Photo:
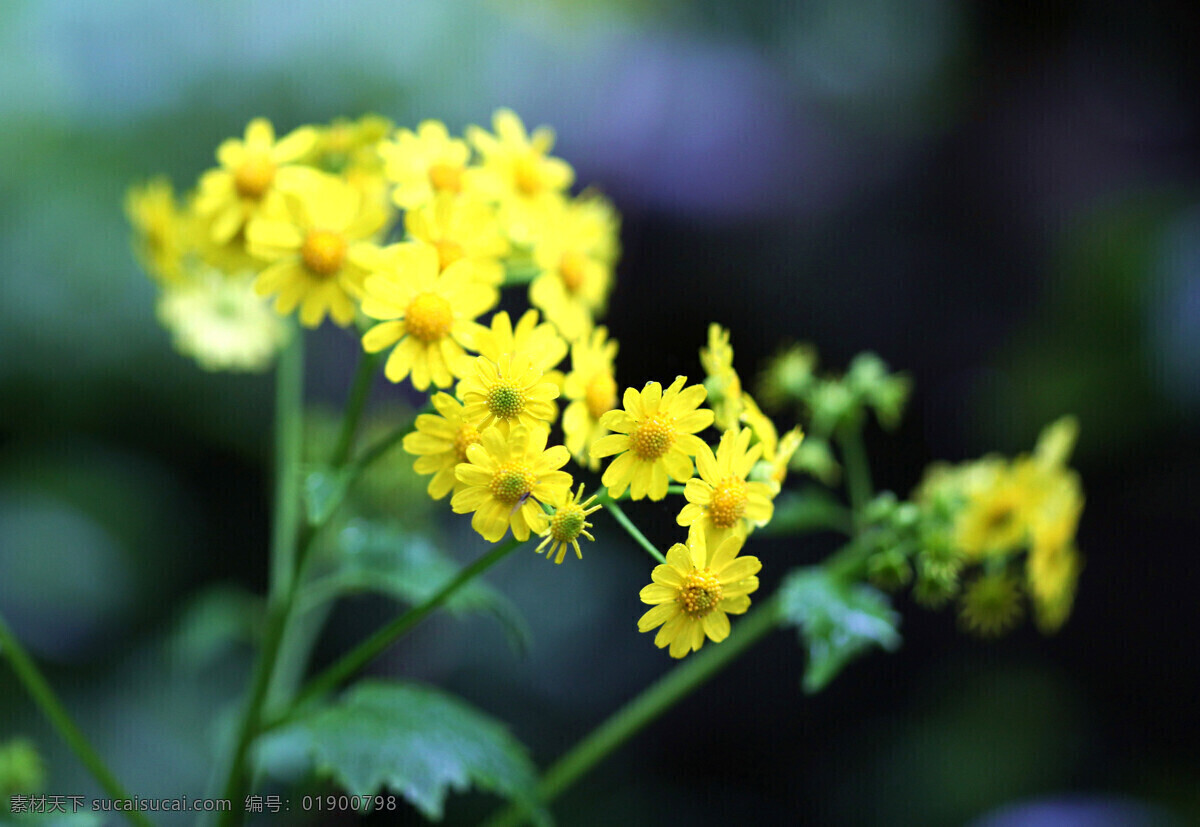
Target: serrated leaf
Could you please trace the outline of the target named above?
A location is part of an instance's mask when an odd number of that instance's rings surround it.
[[[499,795],[528,808],[536,824],[549,825],[549,816],[536,797],[536,771],[525,750],[503,724],[448,693],[420,685],[372,680],[358,683],[335,704],[317,709],[263,739],[259,746],[267,754],[300,749],[310,756],[318,773],[332,778],[351,795],[373,796],[385,787],[404,797],[431,820],[442,819],[446,795],[450,790],[465,791],[472,786]]]
[[[874,645],[890,651],[898,647],[901,639],[897,629],[899,618],[886,595],[867,585],[846,583],[818,566],[792,571],[782,586],[782,611],[786,621],[797,627],[809,655],[803,683],[806,692],[813,693],[820,691],[851,661]]]
[[[327,521],[332,513],[343,500],[350,482],[350,473],[347,469],[322,468],[308,472],[303,479],[303,496],[307,520],[310,525],[320,525]]]

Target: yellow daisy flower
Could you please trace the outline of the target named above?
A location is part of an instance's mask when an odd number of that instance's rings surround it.
[[[613,245],[605,237],[604,229],[595,226],[596,213],[569,203],[560,209],[546,211],[546,223],[538,232],[533,243],[533,259],[540,272],[530,285],[529,296],[531,304],[539,307],[569,341],[574,341],[589,333],[595,317],[603,313],[613,281],[612,262],[602,254]]]
[[[480,433],[465,416],[462,404],[447,393],[438,392],[431,399],[437,414],[420,414],[416,420],[416,430],[406,435],[402,443],[405,451],[416,456],[413,469],[419,474],[434,474],[426,490],[435,501],[441,499],[451,492],[460,490],[463,486],[455,476],[456,465],[467,461],[467,447],[480,442]]]
[[[603,413],[599,424],[608,430],[618,432],[595,441],[590,448],[591,457],[598,458],[618,454],[605,471],[601,481],[615,499],[629,489],[634,501],[647,496],[654,501],[666,497],[669,477],[681,483],[690,480],[693,472],[692,458],[707,447],[695,434],[712,424],[714,414],[708,409],[696,410],[706,397],[705,387],[698,385],[683,388],[687,377],[679,376],[664,392],[659,382],[648,382],[640,393],[632,388],[626,389],[623,399],[624,408]]]
[[[599,469],[599,460],[589,454],[588,446],[607,434],[608,430],[600,425],[601,416],[617,407],[618,395],[614,364],[618,349],[618,342],[607,339],[607,328],[598,327],[588,336],[571,345],[571,371],[566,375],[563,386],[563,393],[570,401],[563,414],[562,422],[566,446],[578,463],[594,471]]]
[[[559,396],[559,389],[554,383],[545,381],[544,375],[524,353],[513,353],[504,352],[496,362],[482,355],[474,360],[474,373],[464,377],[457,387],[457,396],[463,400],[466,415],[482,433],[495,425],[502,435],[507,435],[512,427],[519,424],[532,429],[543,428],[548,430],[558,413],[553,400]]]
[[[385,174],[395,185],[392,196],[394,203],[402,209],[410,209],[420,206],[440,194],[459,195],[471,179],[466,173],[470,150],[464,141],[450,137],[444,123],[434,120],[426,120],[419,124],[416,132],[406,129],[398,130],[393,141],[384,141],[379,148],[385,167]]]
[[[259,274],[255,287],[260,295],[276,295],[276,310],[285,316],[299,306],[300,322],[307,327],[317,327],[328,313],[338,325],[346,326],[354,321],[355,300],[360,294],[367,270],[378,257],[379,250],[372,240],[382,228],[387,216],[385,212],[356,189],[333,177],[315,173],[303,190],[282,200],[285,209],[254,217],[246,227],[247,248],[253,255],[270,263]]]
[[[1029,519],[1039,492],[1032,484],[1029,474],[1020,472],[1009,463],[998,457],[986,457],[973,463],[964,476],[967,502],[955,522],[955,537],[957,548],[971,559],[1016,550],[1027,541],[1030,523]]]
[[[661,626],[655,638],[655,645],[660,648],[669,646],[670,657],[679,658],[702,647],[706,637],[719,644],[730,632],[729,614],[742,614],[750,607],[750,594],[759,588],[757,573],[762,567],[757,557],[737,557],[744,541],[740,536],[732,535],[713,551],[710,559],[701,533],[687,545],[676,544],[668,551],[665,564],[655,567],[652,573],[652,583],[641,590],[640,599],[653,607],[638,620],[638,631],[646,632]]]
[[[475,280],[496,288],[503,282],[505,271],[503,259],[509,252],[509,243],[500,231],[494,208],[481,200],[447,195],[439,195],[431,200],[409,210],[405,216],[406,231],[414,240],[434,246],[442,269],[456,262],[465,261],[472,267]]]
[[[246,128],[243,140],[228,139],[219,146],[216,155],[221,167],[205,172],[199,182],[195,207],[200,216],[211,218],[210,234],[214,243],[223,244],[233,239],[249,220],[258,214],[273,192],[290,191],[302,186],[313,169],[295,164],[311,151],[317,139],[316,129],[307,126],[299,128],[276,142],[273,125],[267,119],[259,118],[251,121]]]
[[[483,432],[480,443],[467,447],[468,462],[456,466],[456,475],[464,487],[453,496],[451,506],[455,513],[474,513],[471,526],[489,542],[498,542],[511,527],[513,536],[522,542],[529,538],[531,530],[539,533],[546,528],[549,521],[541,503],[561,500],[569,493],[572,483],[570,474],[559,470],[570,458],[564,446],[546,447],[548,428],[517,425],[506,436],[497,427]]]
[[[367,331],[363,338],[364,350],[374,353],[396,344],[385,365],[385,374],[391,382],[401,382],[411,371],[414,388],[425,390],[431,382],[438,387],[448,387],[470,367],[464,348],[475,350],[475,337],[483,328],[473,320],[496,304],[499,292],[473,280],[468,265],[458,262],[442,271],[434,248],[416,244],[397,244],[385,249],[376,269],[364,282],[363,314],[383,321]]]
[[[178,207],[171,182],[166,177],[157,177],[139,186],[132,186],[127,191],[124,204],[126,215],[135,230],[133,247],[136,258],[143,269],[160,283],[178,282],[182,277],[183,258],[191,245],[191,229],[190,216]]]
[[[498,109],[493,116],[494,135],[474,125],[468,128],[467,137],[483,157],[478,178],[481,191],[501,204],[503,222],[511,238],[523,243],[529,240],[541,214],[558,196],[569,188],[574,179],[574,171],[564,160],[547,155],[553,146],[555,138],[553,130],[542,125],[529,134],[518,116],[509,109]]]
[[[715,548],[728,536],[735,534],[745,537],[755,525],[764,525],[773,515],[773,489],[766,482],[748,482],[747,478],[761,454],[761,445],[750,446],[751,431],[730,429],[723,433],[715,456],[707,445],[695,456],[699,477],[688,481],[685,490],[686,504],[677,517],[677,523],[705,533],[708,547]]]
[[[743,395],[740,379],[733,367],[733,351],[730,340],[730,332],[714,322],[708,329],[708,346],[700,348],[700,361],[706,373],[705,387],[709,390],[710,402],[714,412],[716,428],[723,431],[736,427],[743,413]]]
[[[538,312],[531,309],[524,313],[514,329],[507,311],[501,311],[493,316],[490,327],[481,332],[477,339],[477,352],[496,363],[502,354],[525,354],[536,368],[544,372],[550,371],[558,365],[567,354],[568,346],[550,323],[538,324]]]
[[[586,529],[592,527],[592,523],[585,521],[587,516],[601,509],[601,505],[591,505],[596,499],[595,495],[582,502],[584,486],[581,482],[578,493],[572,494],[569,489],[565,493],[557,492],[553,498],[546,502],[553,510],[546,527],[540,533],[544,538],[535,550],[539,554],[546,550],[546,560],[554,559],[556,564],[561,564],[568,547],[573,547],[578,559],[583,559],[578,539],[581,535],[594,542],[594,538]]]

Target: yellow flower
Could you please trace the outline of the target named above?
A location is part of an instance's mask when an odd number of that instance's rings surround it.
[[[1056,631],[1068,617],[1072,607],[1076,584],[1083,563],[1073,541],[1084,502],[1077,485],[1062,484],[1046,501],[1039,510],[1032,528],[1031,550],[1026,560],[1026,578],[1037,624],[1042,631],[1048,633]]]
[[[521,243],[529,241],[541,215],[573,183],[574,171],[565,161],[548,155],[554,144],[554,131],[542,125],[528,135],[520,118],[509,109],[499,109],[493,116],[494,135],[474,126],[468,128],[467,137],[483,157],[478,178],[481,191],[501,205],[502,219],[511,238]]]
[[[191,245],[191,224],[189,215],[179,209],[171,182],[166,177],[157,177],[139,186],[133,186],[127,191],[124,204],[126,215],[135,230],[133,249],[138,262],[146,272],[161,283],[177,282],[182,278],[183,257]]]
[[[599,468],[599,460],[588,453],[588,447],[607,433],[607,429],[599,424],[603,415],[617,406],[618,394],[614,363],[619,344],[614,340],[607,340],[607,328],[598,326],[589,336],[574,343],[571,347],[571,370],[564,379],[563,393],[570,401],[564,412],[562,421],[566,447],[579,463],[594,471]]]
[[[461,404],[447,393],[439,392],[431,400],[438,414],[420,414],[416,420],[416,430],[406,435],[402,443],[405,451],[416,456],[413,469],[420,474],[433,474],[427,489],[430,496],[435,500],[441,499],[453,490],[457,493],[463,486],[455,477],[455,467],[460,463],[467,462],[467,447],[480,442],[480,433],[466,417]]]
[[[1013,551],[1021,547],[1028,539],[1031,512],[1036,503],[1039,492],[1028,475],[1002,459],[993,457],[979,460],[970,467],[964,479],[967,498],[966,504],[956,521],[955,532],[956,545],[969,559]]]
[[[244,140],[228,139],[219,146],[216,155],[221,167],[207,171],[200,179],[195,207],[200,216],[211,218],[210,235],[215,243],[224,244],[232,240],[250,219],[257,215],[272,194],[301,187],[312,172],[311,168],[299,166],[295,163],[311,151],[317,140],[317,131],[311,127],[300,127],[277,142],[272,124],[267,119],[259,118],[251,121],[246,128]]]
[[[405,216],[405,226],[410,236],[422,243],[432,245],[437,251],[441,269],[462,260],[471,265],[474,279],[490,286],[497,287],[503,282],[505,270],[502,258],[510,251],[508,241],[500,232],[494,208],[480,200],[448,195],[440,195],[432,200],[409,210]]]
[[[659,649],[668,646],[671,657],[680,658],[702,647],[706,637],[719,644],[730,632],[729,614],[743,614],[750,605],[749,595],[759,587],[757,573],[762,567],[757,557],[736,557],[744,542],[740,536],[731,536],[715,549],[710,560],[702,535],[689,539],[689,545],[676,544],[668,551],[666,564],[655,567],[652,573],[653,582],[640,591],[641,601],[654,606],[638,620],[638,631],[645,632],[661,626],[654,642]]]
[[[464,487],[453,496],[451,506],[455,513],[474,512],[471,526],[489,542],[498,542],[511,527],[514,537],[521,541],[528,540],[531,531],[542,532],[549,522],[541,503],[560,501],[569,491],[573,481],[570,474],[559,470],[569,459],[569,454],[563,445],[545,449],[549,430],[544,427],[529,428],[519,424],[506,435],[496,428],[483,432],[481,442],[467,448],[468,461],[457,466],[455,474]]]
[[[683,388],[687,377],[679,376],[664,392],[659,382],[648,382],[640,393],[632,388],[626,389],[623,399],[624,409],[611,410],[600,418],[600,425],[616,433],[603,437],[591,445],[591,456],[597,458],[618,454],[605,471],[601,480],[613,498],[620,497],[628,487],[634,501],[647,496],[654,501],[666,497],[669,477],[684,483],[693,476],[692,458],[707,447],[695,434],[712,424],[714,414],[708,409],[696,410],[706,397],[705,387],[698,385]]]
[[[604,226],[597,226],[598,212],[569,202],[560,209],[545,211],[546,221],[535,237],[533,248],[533,260],[541,272],[530,285],[529,297],[532,304],[539,307],[569,341],[575,341],[587,334],[593,325],[593,319],[604,311],[613,280],[612,263],[605,255],[613,246]]]
[[[228,276],[206,265],[195,263],[179,281],[164,286],[157,303],[158,319],[172,333],[175,349],[193,358],[203,369],[211,371],[262,371],[269,367],[289,337],[288,326],[253,289],[254,273],[248,272]]]
[[[392,197],[396,205],[405,210],[420,206],[439,194],[459,195],[470,177],[465,174],[470,152],[465,142],[450,137],[444,123],[434,120],[426,120],[419,124],[415,133],[407,129],[398,129],[394,141],[384,141],[379,149],[385,164],[385,175],[396,184]]]
[[[553,401],[560,393],[555,383],[545,381],[543,374],[524,353],[502,353],[496,362],[482,355],[474,360],[474,373],[466,376],[457,386],[457,396],[463,400],[466,415],[482,433],[492,427],[507,436],[512,426],[520,424],[532,429],[543,428],[548,430],[557,415],[557,409]]]
[[[705,533],[708,547],[715,548],[732,533],[744,537],[756,526],[764,525],[773,515],[773,492],[769,484],[762,482],[748,482],[747,478],[761,454],[761,445],[750,446],[751,431],[730,429],[723,433],[715,456],[707,445],[695,456],[699,477],[688,481],[685,490],[686,504],[677,517],[677,524]]]
[[[583,559],[578,539],[581,535],[594,542],[594,538],[586,529],[592,527],[591,523],[586,521],[586,517],[596,511],[601,509],[601,505],[592,505],[596,498],[594,495],[581,502],[584,488],[581,482],[578,492],[573,495],[568,488],[565,492],[558,492],[545,503],[553,508],[553,512],[549,518],[546,528],[539,532],[544,538],[535,551],[540,554],[545,548],[547,554],[546,560],[554,559],[556,564],[561,564],[568,547],[573,547],[578,559]]]
[[[544,372],[553,370],[566,355],[568,346],[550,323],[538,324],[538,312],[531,309],[524,313],[514,329],[507,311],[501,311],[493,316],[490,327],[481,331],[477,338],[478,353],[497,363],[503,354],[526,356],[535,367]]]
[[[743,395],[740,379],[733,367],[733,353],[729,331],[714,323],[708,327],[708,346],[700,348],[700,360],[707,376],[705,385],[709,392],[711,405],[714,411],[716,428],[723,431],[737,427],[743,411]]]
[[[804,434],[800,427],[796,426],[781,437],[773,456],[765,459],[770,468],[769,483],[776,494],[781,490],[787,476],[791,459],[802,443],[804,438]]]
[[[328,313],[338,325],[346,326],[354,321],[355,299],[359,297],[367,270],[379,256],[379,249],[372,241],[386,221],[386,213],[358,190],[334,177],[313,173],[306,186],[294,196],[281,200],[286,209],[254,217],[246,227],[247,248],[255,256],[271,263],[261,271],[255,286],[260,295],[277,295],[275,309],[286,316],[299,306],[300,323],[310,328],[318,326]]]
[[[379,152],[380,144],[393,127],[390,119],[374,114],[366,114],[356,120],[336,118],[328,126],[316,127],[316,140],[305,160],[325,172],[340,176],[353,184],[359,176],[380,174],[383,162]]]
[[[997,637],[1012,629],[1022,616],[1021,594],[1017,580],[1005,574],[986,574],[976,579],[966,587],[960,602],[960,621],[967,630],[982,637]]]
[[[463,348],[475,349],[474,339],[483,328],[473,320],[498,302],[498,292],[473,280],[468,265],[458,262],[441,272],[436,252],[429,246],[415,244],[399,244],[386,248],[374,273],[366,279],[362,310],[367,316],[384,321],[368,330],[363,337],[363,348],[369,352],[377,352],[396,344],[385,366],[385,374],[391,382],[401,382],[411,371],[414,388],[425,390],[431,382],[438,387],[448,387],[471,366]]]

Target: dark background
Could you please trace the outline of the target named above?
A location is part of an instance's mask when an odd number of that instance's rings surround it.
[[[201,667],[178,660],[180,627],[190,600],[219,586],[220,617],[235,616],[265,586],[271,377],[208,375],[174,352],[153,314],[154,288],[132,262],[120,200],[128,183],[165,172],[184,190],[212,163],[215,145],[263,114],[281,129],[374,110],[407,127],[434,116],[458,131],[504,105],[558,130],[558,153],[611,196],[624,217],[622,258],[607,323],[621,345],[617,378],[626,385],[702,374],[696,356],[709,320],[732,328],[738,370],[749,380],[784,341],[814,341],[830,370],[871,349],[916,382],[908,417],[896,434],[867,433],[877,485],[907,494],[930,461],[1030,450],[1043,423],[1072,412],[1082,425],[1075,461],[1088,496],[1078,541],[1087,560],[1073,618],[1050,639],[1027,626],[995,643],[963,637],[950,612],[930,613],[901,599],[903,648],[863,659],[815,698],[801,693],[802,655],[792,634],[777,633],[630,743],[555,805],[563,824],[645,823],[1002,824],[1200,823],[1196,642],[1200,356],[1200,40],[1190,2],[1019,3],[888,0],[797,2],[465,2],[57,3],[5,3],[0,18],[0,470],[0,606],[133,793],[200,796],[214,741],[246,676],[250,653],[216,623],[203,626]],[[542,767],[671,665],[634,626],[649,565],[603,517],[583,560],[552,567],[518,553],[489,577],[521,607],[535,633],[528,654],[514,654],[488,619],[436,617],[377,664],[377,671],[446,686],[509,723]],[[47,793],[97,792],[4,670],[0,675],[0,738],[32,736],[47,758]],[[309,399],[336,410],[348,386],[355,343],[336,329],[309,337]],[[754,540],[766,594],[790,566],[821,560],[834,540]],[[338,609],[317,656],[326,659],[390,613],[386,602],[358,599]],[[672,505],[639,504],[629,509],[659,545],[681,540]],[[447,508],[436,512],[444,547],[466,560],[484,547]],[[493,803],[475,795],[450,800],[448,820],[468,823]],[[373,411],[382,417],[401,395],[379,387]]]

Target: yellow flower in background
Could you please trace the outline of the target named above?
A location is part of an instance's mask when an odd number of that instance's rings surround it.
[[[778,495],[787,476],[791,459],[802,443],[804,438],[804,434],[800,427],[796,426],[781,437],[772,456],[764,456],[764,461],[768,463],[770,469],[769,478],[772,489]]]
[[[587,516],[601,509],[601,505],[591,505],[596,499],[595,495],[582,502],[584,486],[581,482],[578,493],[572,494],[569,489],[564,493],[556,491],[554,496],[545,503],[553,509],[546,528],[539,532],[544,538],[535,550],[538,554],[545,550],[547,560],[554,559],[556,564],[561,564],[569,547],[574,549],[577,558],[582,559],[582,554],[578,539],[581,535],[594,542],[594,538],[586,529],[592,527],[591,523],[586,521]]]
[[[183,258],[192,245],[192,227],[189,214],[179,209],[171,182],[166,177],[157,177],[140,185],[131,186],[126,193],[124,205],[126,215],[134,229],[133,249],[140,266],[160,283],[176,282],[182,278]]]
[[[383,209],[368,199],[358,190],[334,177],[315,173],[296,195],[280,199],[281,208],[256,216],[246,227],[247,249],[255,256],[269,263],[260,273],[255,286],[261,295],[276,295],[276,311],[286,316],[299,306],[300,323],[310,328],[318,326],[328,313],[338,325],[347,326],[354,321],[356,299],[360,297],[367,270],[378,258],[379,248],[373,243],[388,218]]]
[[[1019,621],[1022,615],[1021,591],[1018,582],[1006,573],[983,574],[966,586],[960,601],[960,621],[965,629],[981,637],[997,637],[1011,630]]]
[[[603,314],[613,282],[613,261],[605,255],[613,248],[610,226],[597,226],[599,213],[571,201],[556,209],[548,209],[544,212],[545,220],[534,236],[532,253],[534,262],[540,273],[531,283],[529,293],[530,302],[541,309],[567,340],[575,341],[587,334],[592,327],[594,318]]]
[[[394,203],[405,210],[420,206],[438,195],[456,196],[462,192],[470,176],[465,175],[470,151],[465,141],[450,137],[444,124],[436,120],[425,120],[419,124],[416,132],[406,129],[398,130],[393,140],[383,142],[378,149],[385,163],[385,174],[395,185],[392,196]]]
[[[1082,560],[1074,545],[1075,534],[1084,503],[1077,481],[1067,477],[1053,492],[1039,508],[1033,523],[1031,547],[1026,562],[1026,577],[1028,589],[1033,604],[1035,621],[1042,631],[1048,633],[1055,632],[1070,615],[1078,576],[1082,568]]]
[[[356,184],[354,179],[362,175],[382,175],[383,161],[379,151],[380,144],[394,127],[389,119],[375,114],[366,114],[356,120],[338,117],[328,125],[315,127],[316,139],[304,161],[327,173],[343,177],[349,183]]]
[[[687,377],[679,376],[664,392],[659,382],[648,382],[640,393],[632,388],[626,389],[623,399],[624,409],[611,410],[600,418],[600,425],[616,433],[603,437],[591,445],[590,453],[595,459],[617,454],[604,473],[602,481],[613,498],[620,497],[628,487],[634,501],[647,496],[654,501],[666,497],[669,477],[683,483],[692,478],[693,466],[691,458],[708,447],[694,434],[712,425],[713,413],[709,410],[696,410],[706,397],[705,388],[697,384],[683,389]]]
[[[495,112],[493,118],[494,135],[474,125],[467,129],[467,138],[482,157],[478,178],[480,191],[500,204],[503,224],[514,241],[525,244],[529,241],[541,215],[574,181],[574,171],[565,161],[548,155],[556,139],[552,129],[541,125],[529,135],[519,117],[509,109],[503,108]]]
[[[607,329],[601,326],[571,346],[571,370],[564,379],[563,394],[570,401],[563,414],[562,422],[566,446],[578,463],[594,471],[599,468],[599,460],[591,456],[588,449],[591,444],[607,434],[608,429],[599,424],[602,416],[618,406],[618,387],[615,377],[615,360],[618,350],[618,342],[607,339]]]
[[[557,408],[553,401],[559,394],[559,389],[554,383],[546,381],[543,372],[537,368],[525,354],[502,353],[496,362],[483,355],[474,359],[474,373],[468,373],[458,385],[457,394],[463,401],[466,415],[481,432],[494,427],[502,434],[507,435],[512,427],[519,424],[532,429],[542,428],[548,431],[557,415]]]
[[[666,555],[666,564],[656,566],[652,573],[652,583],[641,590],[640,599],[653,607],[638,620],[638,631],[647,632],[661,626],[655,638],[655,645],[660,648],[669,646],[670,657],[680,658],[701,648],[706,638],[720,644],[730,633],[729,614],[742,614],[750,607],[750,594],[757,590],[759,583],[756,575],[762,566],[757,557],[737,557],[744,542],[740,536],[731,536],[713,550],[710,557],[701,533],[687,545],[675,544]]]
[[[462,404],[447,393],[438,392],[431,399],[437,414],[420,414],[415,421],[416,430],[406,435],[402,443],[405,451],[417,457],[413,467],[418,474],[432,474],[427,491],[434,500],[441,499],[453,490],[457,492],[463,487],[454,474],[456,465],[467,461],[467,447],[480,442],[480,433],[465,415]]]
[[[733,351],[730,340],[730,332],[714,322],[708,329],[708,346],[700,348],[700,362],[706,373],[705,386],[708,390],[717,428],[723,431],[737,427],[743,411],[743,395],[740,379],[733,367]]]
[[[1001,458],[992,457],[979,460],[972,464],[964,479],[967,501],[956,522],[955,537],[957,547],[969,558],[975,558],[1014,551],[1023,546],[1028,540],[1031,514],[1040,492],[1032,483],[1028,474],[1023,473]]]
[[[507,311],[501,311],[493,316],[490,326],[482,331],[477,338],[477,351],[497,364],[503,354],[513,355],[522,354],[538,369],[547,373],[556,367],[567,354],[568,346],[550,323],[538,324],[538,311],[530,309],[524,313],[514,329]],[[553,381],[552,377],[547,377],[547,381]]]
[[[503,259],[509,252],[509,243],[500,231],[494,207],[480,200],[449,195],[440,195],[410,210],[405,214],[405,226],[408,233],[416,241],[433,246],[437,251],[441,269],[462,260],[470,265],[476,280],[493,287],[499,287],[504,280],[505,270]]]
[[[746,481],[762,452],[761,445],[750,446],[751,431],[730,429],[723,433],[715,455],[707,445],[695,456],[699,477],[688,481],[685,490],[686,504],[677,517],[677,523],[703,533],[709,548],[715,548],[728,537],[734,534],[745,537],[755,525],[761,526],[772,518],[774,492],[768,483]]]
[[[309,126],[298,128],[277,142],[272,124],[267,119],[259,118],[248,123],[243,140],[229,138],[219,146],[216,154],[220,167],[204,173],[199,182],[195,207],[198,214],[211,219],[210,236],[215,243],[224,244],[232,240],[251,218],[258,215],[272,194],[303,187],[308,176],[314,172],[311,168],[297,165],[302,158],[310,153],[317,140],[317,131]]]
[[[457,465],[456,475],[464,487],[454,495],[450,504],[455,513],[474,512],[471,526],[489,542],[498,542],[511,527],[513,536],[520,541],[528,540],[531,531],[542,533],[550,522],[541,504],[568,497],[573,480],[569,473],[558,470],[570,459],[564,446],[546,447],[548,428],[517,425],[506,435],[497,428],[484,431],[480,443],[467,447],[468,462]]]
[[[463,376],[471,365],[464,349],[475,350],[475,337],[484,328],[473,320],[498,302],[498,291],[473,280],[468,265],[457,263],[441,271],[436,252],[428,246],[415,244],[398,244],[385,248],[374,271],[365,281],[362,311],[366,315],[383,321],[367,331],[363,338],[363,348],[372,354],[396,345],[385,365],[385,374],[391,382],[400,382],[411,373],[414,387],[422,391],[432,383],[440,388],[452,385],[455,377]]]
[[[203,369],[211,371],[263,371],[272,365],[278,352],[286,343],[290,334],[288,325],[253,289],[254,274],[250,272],[228,275],[197,262],[178,281],[165,285],[158,298],[157,313],[160,322],[171,332],[176,349],[195,360]]]

